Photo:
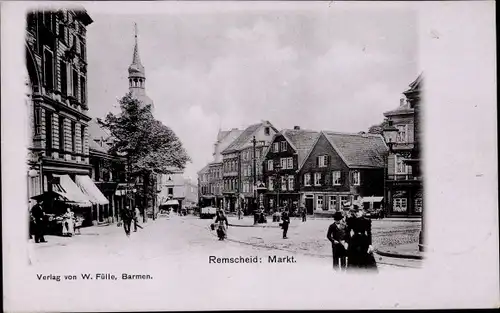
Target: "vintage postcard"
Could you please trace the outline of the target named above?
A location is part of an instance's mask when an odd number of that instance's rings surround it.
[[[2,3],[2,162],[4,294],[5,312],[296,309],[470,308],[498,306],[498,215],[497,194],[494,2],[429,3],[399,2],[196,2],[143,2],[40,2]]]

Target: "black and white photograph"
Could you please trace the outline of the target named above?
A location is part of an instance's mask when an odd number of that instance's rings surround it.
[[[452,3],[371,2],[214,2],[95,2],[2,4],[2,160],[4,247],[4,298],[7,312],[268,309],[458,308],[498,306],[498,220],[496,151],[495,40],[493,2]],[[466,23],[474,30],[463,30],[455,24],[460,12],[469,11]],[[463,47],[459,31],[478,48],[472,52]],[[474,285],[474,292],[466,293],[465,283]]]

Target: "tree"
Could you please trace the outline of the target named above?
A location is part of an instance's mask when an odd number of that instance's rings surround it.
[[[151,202],[157,192],[154,184],[154,180],[157,174],[166,174],[171,173],[171,168],[184,169],[186,164],[190,159],[176,134],[168,127],[153,117],[150,105],[145,106],[128,92],[119,102],[121,110],[119,114],[108,113],[104,121],[98,119],[99,124],[110,131],[115,140],[110,148],[110,153],[115,153],[119,155],[126,155],[129,163],[129,175],[133,178],[140,177],[143,183],[139,195],[143,200],[144,220],[146,216],[146,208]]]
[[[388,126],[388,121],[386,117],[380,124],[373,125],[369,128],[368,133],[373,134],[378,134],[382,135],[384,127]]]

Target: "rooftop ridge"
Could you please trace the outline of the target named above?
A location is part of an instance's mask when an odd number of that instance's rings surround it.
[[[362,133],[364,134],[345,132],[338,132],[334,131],[322,130],[323,133],[330,135],[344,135],[349,136],[366,137],[380,138],[382,137],[378,134]]]

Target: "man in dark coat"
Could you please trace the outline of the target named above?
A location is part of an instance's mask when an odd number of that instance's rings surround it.
[[[338,211],[333,215],[334,221],[329,227],[327,234],[327,239],[331,242],[332,246],[333,264],[334,270],[345,270],[347,265],[347,244],[346,240],[347,236],[346,230],[346,226],[343,222],[343,216],[342,212]]]
[[[377,271],[377,265],[373,253],[372,239],[371,220],[363,216],[363,210],[356,206],[352,211],[353,212],[353,216],[347,220],[348,261],[349,261],[348,267],[351,269],[355,269],[372,270]]]
[[[287,211],[284,211],[282,215],[282,223],[283,235],[283,239],[288,239],[287,234],[288,228],[290,223],[290,219]]]
[[[33,223],[34,231],[35,242],[37,243],[41,242],[42,243],[47,242],[44,237],[46,217],[43,208],[43,202],[41,201],[32,206],[31,213]]]
[[[305,207],[302,206],[301,209],[302,222],[306,222],[307,218],[307,212],[305,208]]]
[[[131,223],[133,219],[133,213],[129,206],[126,206],[122,211],[122,218],[125,232],[127,236],[130,236],[130,231]]]

